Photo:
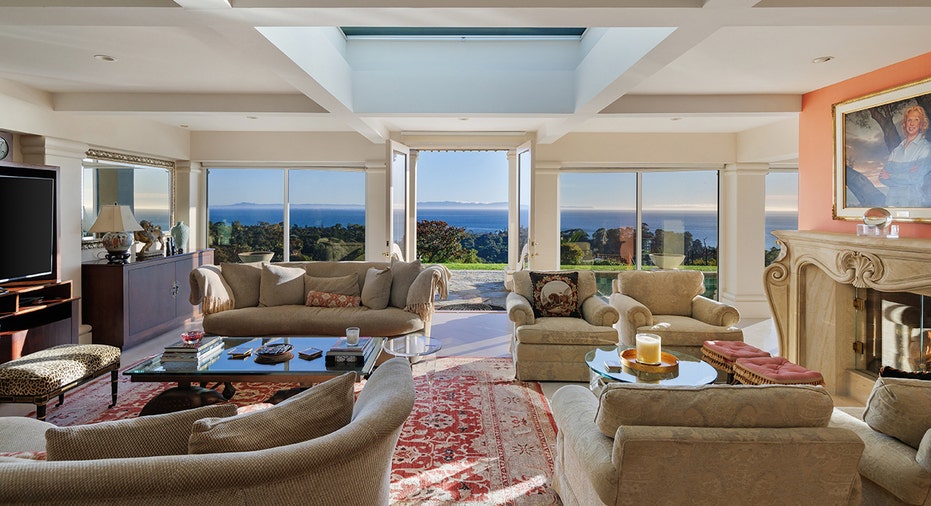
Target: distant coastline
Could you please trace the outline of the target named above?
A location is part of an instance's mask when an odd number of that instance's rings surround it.
[[[422,203],[418,205],[418,220],[444,221],[452,226],[461,227],[472,233],[493,233],[507,230],[508,219],[506,203],[477,204],[451,203]],[[644,211],[642,220],[653,230],[690,231],[694,239],[702,241],[708,246],[716,246],[718,242],[717,214],[712,211]],[[365,206],[341,205],[291,205],[290,220],[292,226],[328,227],[336,225],[365,224]],[[609,210],[578,208],[571,208],[560,211],[561,230],[582,229],[591,235],[599,228],[614,228],[635,225],[635,213],[631,210]],[[283,221],[283,207],[279,205],[241,204],[209,207],[209,221],[231,223],[238,221],[244,225],[256,225],[260,223],[279,223]],[[775,246],[775,239],[770,235],[771,230],[797,229],[797,216],[793,213],[770,213],[766,222],[766,249]],[[527,213],[525,209],[521,214],[521,223],[527,223]]]

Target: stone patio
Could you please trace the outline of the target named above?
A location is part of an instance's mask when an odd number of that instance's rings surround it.
[[[437,310],[504,310],[507,291],[504,286],[504,272],[500,270],[489,271],[485,270],[453,270],[450,278],[449,295],[449,300],[437,302]]]

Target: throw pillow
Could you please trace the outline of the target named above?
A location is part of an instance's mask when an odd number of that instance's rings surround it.
[[[535,317],[581,317],[579,306],[578,281],[578,272],[551,273],[530,272],[533,297],[531,301]]]
[[[57,427],[48,429],[45,434],[46,442],[47,460],[87,460],[117,458],[130,458],[167,455],[182,455],[187,453],[192,424],[197,420],[207,417],[226,417],[235,415],[237,411],[236,405],[229,403],[212,405],[170,413],[70,427]]]
[[[904,378],[879,377],[875,382],[863,414],[863,420],[874,430],[895,438],[917,450],[927,430],[931,428],[931,384],[923,380]]]
[[[361,297],[326,292],[314,291],[308,291],[306,302],[306,306],[331,308],[338,307],[357,307],[361,305]]]
[[[253,451],[294,444],[326,435],[343,427],[351,421],[353,408],[355,373],[351,372],[317,385],[278,404],[263,410],[244,413],[228,418],[199,420],[193,426],[188,445],[188,452],[194,454]]]
[[[235,309],[258,306],[262,268],[262,262],[254,262],[252,263],[221,263],[220,267],[224,279],[232,292]]]
[[[278,266],[264,263],[261,275],[259,306],[301,305],[305,300],[304,283],[304,275],[306,271],[302,268]]]
[[[390,302],[392,274],[390,267],[382,270],[373,267],[367,270],[363,286],[361,296],[362,305],[371,309],[383,309],[387,307]]]
[[[405,262],[392,258],[391,266],[392,278],[390,296],[390,305],[402,309],[406,308],[409,290],[411,285],[422,270],[420,261]]]
[[[353,296],[360,296],[360,291],[357,273],[352,273],[348,275],[335,277],[316,277],[308,275],[304,275],[304,283],[305,291],[312,291],[325,292]]]

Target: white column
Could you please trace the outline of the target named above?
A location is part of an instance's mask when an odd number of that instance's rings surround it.
[[[531,247],[530,268],[537,270],[559,270],[560,257],[559,173],[558,164],[551,164],[536,162],[533,168],[532,201],[531,210],[533,214],[530,233]]]
[[[28,135],[23,135],[20,139],[24,163],[38,165],[50,165],[59,167],[59,240],[60,264],[59,277],[63,280],[72,280],[74,295],[79,297],[81,293],[82,229],[82,190],[83,160],[89,146],[82,143],[56,138]]]
[[[769,318],[771,315],[763,287],[763,277],[765,246],[765,178],[769,169],[768,164],[741,163],[726,165],[721,175],[721,242],[719,246],[719,300],[736,307],[740,312],[742,318]]]
[[[177,161],[173,175],[173,210],[174,222],[182,221],[190,227],[190,235],[189,244],[185,246],[184,252],[196,251],[207,247],[207,238],[208,230],[207,219],[206,172],[199,162],[189,161]]]

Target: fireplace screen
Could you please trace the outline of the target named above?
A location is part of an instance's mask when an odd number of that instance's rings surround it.
[[[867,289],[857,289],[857,361],[856,368],[877,373],[882,365],[890,366],[909,371],[931,371],[931,304],[928,297],[911,293],[893,293]]]

